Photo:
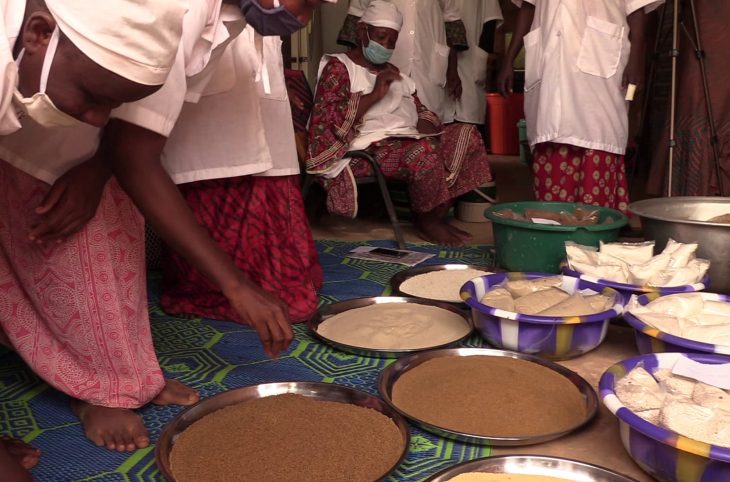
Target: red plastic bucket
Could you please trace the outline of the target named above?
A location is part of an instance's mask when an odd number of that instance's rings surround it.
[[[518,121],[524,118],[524,95],[521,93],[514,93],[506,98],[497,93],[487,93],[486,97],[488,109],[488,117],[491,146],[491,152],[494,154],[505,155],[518,155],[520,151],[519,132],[517,125]]]

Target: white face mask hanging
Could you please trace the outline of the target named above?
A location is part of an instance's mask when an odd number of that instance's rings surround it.
[[[84,123],[58,109],[46,93],[46,89],[52,63],[57,49],[59,38],[59,30],[57,26],[52,34],[47,47],[42,67],[40,79],[39,92],[28,98],[24,97],[17,88],[14,93],[16,102],[25,114],[31,118],[40,125],[47,128],[58,127],[73,127]],[[16,65],[20,65],[25,52],[23,48],[16,60]]]

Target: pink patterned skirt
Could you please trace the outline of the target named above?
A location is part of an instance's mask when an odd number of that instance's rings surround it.
[[[144,261],[144,225],[141,216],[114,179],[108,182],[95,216],[80,232],[61,243],[42,247],[28,240],[28,234],[37,217],[34,211],[51,187],[0,160],[0,326],[6,338],[36,374],[54,387],[70,396],[93,404],[111,407],[136,408],[146,404],[160,392],[164,385],[164,379],[154,351],[147,309],[146,277]]]

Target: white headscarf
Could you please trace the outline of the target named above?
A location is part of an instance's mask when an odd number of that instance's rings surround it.
[[[402,28],[403,19],[402,15],[394,4],[383,0],[372,0],[361,17],[360,21],[366,24],[377,27],[385,27],[398,31]]]
[[[77,48],[97,64],[129,80],[146,85],[160,85],[164,83],[174,61],[182,33],[183,17],[188,8],[187,0],[100,0],[92,2],[85,0],[46,0],[46,4],[61,30]]]

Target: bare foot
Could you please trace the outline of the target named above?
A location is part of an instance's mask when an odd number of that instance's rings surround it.
[[[187,406],[192,405],[198,402],[200,398],[196,390],[176,380],[170,379],[165,379],[165,386],[161,392],[152,400],[152,403],[158,405],[180,405]]]
[[[473,238],[471,234],[451,224],[448,224],[448,226],[451,231],[453,235],[465,242],[469,241]]]
[[[7,480],[15,482],[32,482],[33,479],[28,471],[29,467],[26,465],[31,462],[32,457],[23,456],[19,457],[13,451],[12,447],[21,442],[16,439],[11,439],[8,437],[3,437],[0,441],[0,474],[2,474],[3,480]],[[39,451],[35,456],[31,466],[38,461]],[[27,446],[31,450],[35,450],[31,447]]]
[[[415,224],[420,236],[427,241],[435,244],[449,246],[462,246],[465,241],[455,234],[447,223],[443,222],[426,223],[422,222],[416,222]]]
[[[38,462],[41,452],[40,450],[18,439],[7,436],[0,436],[0,448],[4,448],[7,452],[12,457],[25,469],[32,469]]]
[[[134,450],[147,447],[150,442],[148,433],[140,416],[131,409],[113,408],[94,405],[78,400],[73,400],[71,404],[73,411],[79,418],[84,428],[86,436],[98,446],[121,452]]]

